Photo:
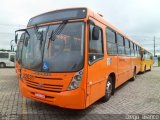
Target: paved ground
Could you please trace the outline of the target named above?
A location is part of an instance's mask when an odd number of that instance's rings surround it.
[[[54,106],[42,103],[32,100],[21,97],[18,87],[18,81],[15,75],[15,70],[12,68],[8,68],[6,69],[0,69],[0,119],[22,119],[28,120],[33,119],[33,120],[37,119],[40,120],[40,119],[44,120],[45,119],[47,120],[55,118],[60,119],[96,119],[94,120],[101,119],[105,119],[109,118],[114,119],[114,116],[118,117],[120,119],[122,116],[122,119],[129,119],[129,117],[140,117],[138,116],[128,116],[114,115],[116,114],[148,114],[146,113],[155,114],[160,114],[160,68],[153,68],[151,72],[146,72],[148,73],[138,75],[136,81],[132,82],[128,82],[123,85],[117,89],[114,96],[106,103],[97,102],[91,106],[87,109],[82,111],[78,111],[59,108]],[[160,119],[160,115],[159,117],[157,116],[159,120]],[[112,113],[112,117],[110,116]]]

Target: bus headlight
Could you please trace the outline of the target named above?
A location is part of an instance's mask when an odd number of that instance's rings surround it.
[[[69,85],[67,90],[71,90],[75,89],[79,87],[82,79],[83,70],[81,70],[75,74],[70,83],[70,85]]]

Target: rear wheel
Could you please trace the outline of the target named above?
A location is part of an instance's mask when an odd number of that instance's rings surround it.
[[[109,75],[106,85],[105,95],[102,99],[103,102],[107,102],[110,98],[112,94],[113,90],[113,81],[111,77]]]
[[[144,68],[144,72],[146,72],[146,65]]]
[[[142,73],[144,74],[146,71],[146,64]]]
[[[150,67],[149,71],[151,71],[151,64]]]
[[[6,64],[5,66],[5,63],[0,63],[0,68],[5,68]]]
[[[134,69],[133,76],[131,79],[131,81],[135,81],[136,77],[136,69]]]

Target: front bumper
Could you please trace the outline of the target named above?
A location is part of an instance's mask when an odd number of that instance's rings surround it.
[[[65,91],[57,93],[58,92],[52,92],[48,91],[40,90],[34,88],[28,87],[26,84],[25,85],[21,79],[19,82],[19,87],[22,95],[25,97],[39,101],[49,104],[65,108],[76,109],[85,109],[86,107],[86,99],[84,90],[82,88],[78,88],[74,90],[69,91]],[[35,96],[35,93],[41,94],[45,96],[45,98],[43,98]]]

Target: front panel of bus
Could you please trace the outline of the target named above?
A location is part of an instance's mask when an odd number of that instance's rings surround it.
[[[85,50],[86,44],[86,21],[87,12],[85,8],[79,9],[73,9],[56,11],[40,15],[31,19],[28,24],[27,32],[25,36],[23,44],[22,57],[22,73],[19,84],[22,95],[29,98],[50,104],[62,107],[76,109],[84,109],[86,106],[86,73],[87,75],[86,68],[86,56],[86,48]]]

